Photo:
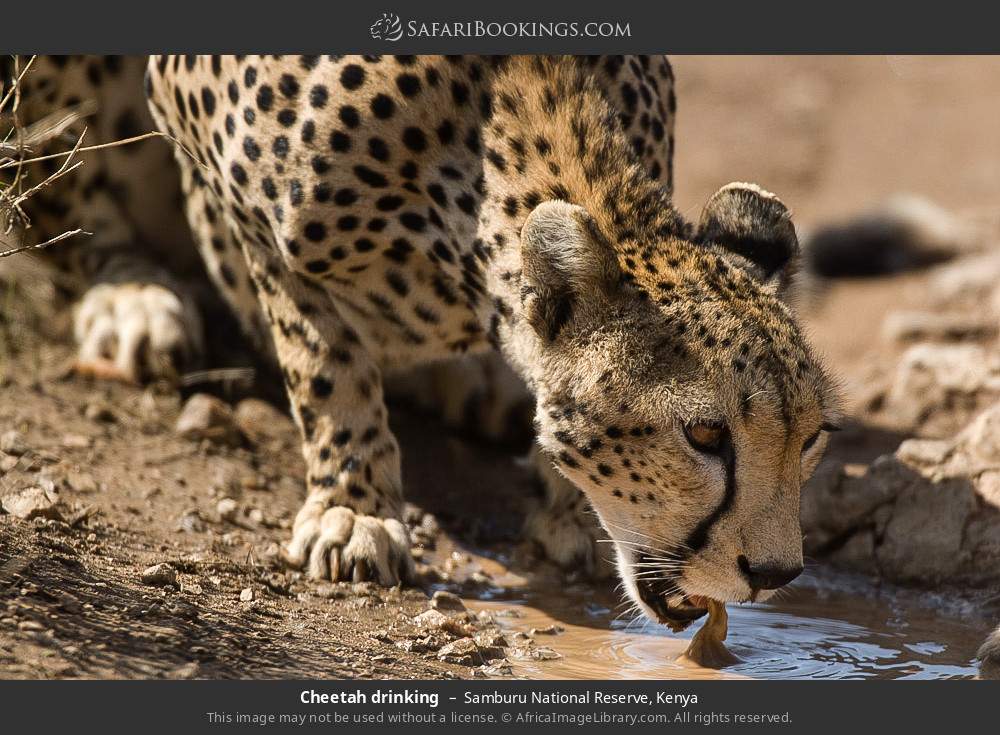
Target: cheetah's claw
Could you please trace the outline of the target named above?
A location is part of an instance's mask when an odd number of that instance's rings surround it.
[[[410,549],[409,533],[399,520],[356,514],[348,508],[341,506],[328,507],[322,498],[308,499],[295,520],[292,537],[284,554],[285,562],[296,569],[305,566],[308,577],[316,580],[349,581],[357,582],[370,581],[389,587],[412,582],[415,575]]]

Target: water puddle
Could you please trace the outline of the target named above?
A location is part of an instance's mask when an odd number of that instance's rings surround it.
[[[620,602],[610,591],[583,584],[569,585],[506,577],[492,595],[467,601],[471,608],[494,611],[500,624],[512,632],[561,628],[562,633],[535,633],[535,644],[553,649],[561,656],[555,660],[511,661],[514,675],[534,679],[652,679],[751,678],[776,679],[924,679],[973,678],[977,672],[973,656],[990,627],[982,621],[970,623],[961,611],[940,612],[917,598],[916,593],[879,591],[823,571],[794,584],[778,601],[747,606],[729,605],[730,622],[727,646],[743,663],[718,671],[676,662],[701,622],[679,635],[655,624],[619,618]]]

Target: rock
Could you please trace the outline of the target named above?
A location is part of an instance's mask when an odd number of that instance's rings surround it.
[[[445,645],[438,651],[437,658],[442,661],[467,666],[478,666],[484,663],[483,657],[478,647],[473,639],[468,637],[459,639]]]
[[[913,466],[930,466],[939,464],[946,459],[951,450],[952,442],[945,440],[923,439],[910,439],[902,442],[896,452],[896,456],[904,462]]]
[[[84,413],[85,418],[92,421],[104,423],[114,423],[117,419],[116,415],[108,404],[98,401],[89,403],[85,408]]]
[[[513,672],[512,667],[507,663],[503,662],[484,666],[477,671],[477,674],[481,672],[484,677],[491,677],[512,676]]]
[[[55,493],[37,486],[32,486],[6,495],[2,501],[2,507],[4,511],[18,518],[25,520],[31,520],[37,518],[44,518],[54,520],[62,520],[62,515],[57,507],[58,497]]]
[[[902,355],[880,411],[892,422],[905,430],[919,430],[924,436],[946,436],[961,428],[978,410],[994,402],[1000,395],[1000,353],[988,351],[976,345],[961,344],[947,345],[920,343],[910,348]]]
[[[255,593],[252,587],[248,587],[241,590],[239,598],[241,602],[252,602],[255,598]]]
[[[216,510],[221,521],[233,522],[237,519],[239,512],[239,504],[234,498],[223,498],[217,502]]]
[[[153,586],[165,586],[169,585],[173,586],[177,586],[177,575],[176,571],[171,565],[164,563],[160,563],[147,568],[142,572],[141,581],[145,584]]]
[[[4,474],[14,469],[20,460],[18,456],[4,454],[0,454],[0,473]]]
[[[537,647],[530,645],[521,645],[508,650],[509,657],[516,660],[531,661],[557,660],[563,656],[549,647]]]
[[[197,596],[203,594],[203,588],[198,584],[194,582],[189,583],[182,583],[181,588],[182,592],[193,595]]]
[[[531,628],[528,634],[532,636],[543,635],[558,635],[566,630],[561,626],[554,624],[549,625],[541,628]]]
[[[940,305],[957,306],[961,305],[980,306],[994,295],[1000,279],[1000,254],[990,254],[963,258],[955,262],[935,269],[927,287],[926,292],[933,302]]]
[[[26,454],[29,450],[26,440],[21,433],[15,430],[10,430],[0,435],[0,451],[6,454],[18,457]]]
[[[503,648],[507,646],[506,638],[498,631],[479,631],[473,637],[479,647],[490,647]]]
[[[881,456],[861,475],[841,471],[823,473],[802,495],[801,517],[806,553],[848,568],[880,576],[891,582],[935,587],[943,583],[983,588],[1000,584],[1000,402],[979,415],[951,440],[908,440],[892,455]]]
[[[971,550],[963,548],[963,534],[969,518],[975,507],[974,490],[966,479],[954,479],[933,483],[919,476],[902,488],[893,505],[887,521],[882,528],[880,542],[875,551],[878,564],[884,575],[897,583],[935,585],[944,582],[958,583]]]
[[[175,425],[175,431],[183,437],[194,440],[206,439],[220,444],[237,445],[242,442],[242,435],[234,420],[233,413],[229,405],[215,397],[205,394],[195,394],[185,403]]]
[[[245,436],[255,443],[287,437],[294,436],[294,426],[289,416],[271,404],[258,399],[249,398],[243,400],[238,403],[233,414],[235,423]]]
[[[397,641],[393,644],[398,648],[409,653],[425,653],[433,650],[424,642],[419,640],[407,639],[405,640]]]
[[[441,628],[448,624],[449,618],[445,615],[435,609],[431,609],[424,612],[413,618],[412,622],[419,627],[424,628]]]
[[[897,311],[889,313],[883,322],[883,337],[890,342],[913,342],[923,340],[936,341],[985,340],[994,339],[1000,332],[1000,321],[992,314],[954,314],[911,311]]]
[[[85,449],[91,446],[91,440],[89,437],[79,434],[74,434],[65,434],[61,440],[61,446],[66,449]]]
[[[975,466],[969,469],[965,474],[972,474],[985,467],[994,468],[1000,468],[1000,401],[975,418],[957,437],[956,448],[959,452],[966,454]]]
[[[178,531],[189,533],[200,533],[204,531],[206,527],[201,515],[197,509],[188,509],[179,518],[176,527]]]
[[[982,500],[987,503],[1000,510],[1000,471],[988,471],[981,474],[978,479],[976,484],[978,493]]]
[[[437,610],[460,611],[465,611],[466,607],[462,601],[456,594],[443,590],[437,590],[433,595],[430,603],[432,608]]]
[[[90,473],[71,471],[66,475],[66,484],[73,490],[80,493],[93,493],[99,491],[99,486],[95,478]]]
[[[191,662],[172,669],[166,673],[166,679],[183,680],[198,679],[201,672],[199,662]]]

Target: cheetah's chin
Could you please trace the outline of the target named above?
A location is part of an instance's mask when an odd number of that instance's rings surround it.
[[[637,588],[642,601],[655,615],[658,622],[668,626],[674,632],[680,632],[686,629],[691,623],[707,614],[707,602],[705,598],[682,595],[665,596],[655,590],[655,584],[644,580],[637,580]]]

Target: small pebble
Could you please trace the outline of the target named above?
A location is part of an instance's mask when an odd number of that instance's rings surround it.
[[[466,609],[464,604],[460,598],[455,594],[444,590],[438,590],[433,595],[431,601],[431,607],[437,610],[462,611]]]
[[[22,434],[15,430],[10,430],[0,435],[0,451],[12,456],[21,456],[29,451],[28,446]]]
[[[177,585],[177,577],[175,569],[170,565],[165,563],[161,563],[149,567],[142,572],[141,579],[144,584],[156,586]]]
[[[87,405],[84,412],[85,418],[92,421],[106,423],[112,423],[116,421],[116,415],[108,405],[100,402],[92,402]]]
[[[208,440],[212,442],[234,445],[238,445],[242,439],[242,435],[234,420],[233,412],[229,405],[209,394],[194,394],[185,404],[175,425],[175,431],[186,438],[196,440]]]
[[[216,509],[220,519],[225,521],[234,522],[238,515],[239,506],[236,500],[231,498],[222,498],[217,504]]]

